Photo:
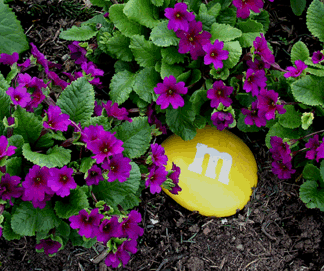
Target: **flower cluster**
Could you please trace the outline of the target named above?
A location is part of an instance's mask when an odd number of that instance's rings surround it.
[[[306,148],[309,149],[306,153],[306,158],[312,160],[316,157],[316,161],[319,162],[319,158],[320,159],[324,158],[324,138],[322,139],[322,143],[319,142],[319,135],[317,134],[313,136],[315,137],[310,138],[308,142],[305,145]]]
[[[248,18],[250,14],[250,10],[251,10],[256,13],[260,13],[260,9],[262,9],[264,4],[262,0],[233,0],[232,4],[237,8],[237,17],[244,19]],[[275,0],[270,0],[268,1],[272,2]]]

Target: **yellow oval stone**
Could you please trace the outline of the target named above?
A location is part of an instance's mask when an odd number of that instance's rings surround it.
[[[166,139],[162,144],[168,157],[168,162],[166,169],[171,170],[173,161],[181,170],[179,185],[183,190],[177,195],[173,195],[167,190],[163,188],[166,193],[178,203],[185,208],[191,211],[197,211],[202,215],[209,216],[224,217],[234,215],[238,209],[242,209],[250,199],[252,192],[252,187],[257,186],[257,165],[254,156],[248,147],[242,140],[232,133],[226,130],[220,131],[213,127],[207,126],[203,129],[199,129],[195,138],[189,141],[184,141],[179,136],[173,135]]]

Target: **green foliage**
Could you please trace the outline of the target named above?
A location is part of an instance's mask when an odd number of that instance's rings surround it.
[[[324,211],[324,189],[319,187],[318,183],[315,181],[305,181],[300,187],[299,191],[301,200],[305,203],[308,208],[318,208],[322,211]]]
[[[12,216],[9,212],[5,211],[4,210],[3,214],[5,218],[4,220],[4,224],[2,224],[3,228],[3,236],[6,240],[10,241],[15,240],[20,240],[23,235],[17,234],[19,233],[14,232],[11,226],[11,222]]]
[[[6,93],[9,87],[9,85],[1,73],[0,71],[0,122],[2,122],[2,121],[5,116],[8,117],[9,117],[11,100],[9,96]]]
[[[227,60],[223,61],[224,67],[228,68],[229,69],[233,68],[238,62],[242,54],[242,47],[241,47],[239,42],[237,41],[231,41],[229,42],[224,42],[224,45],[223,50],[225,50],[229,51],[229,56]]]
[[[307,47],[302,41],[298,41],[298,42],[294,44],[291,50],[291,62],[294,63],[295,63],[296,60],[300,60],[304,61],[309,58],[309,51]]]
[[[126,70],[123,71],[119,72],[118,72],[114,75],[111,81],[110,85],[110,89],[109,96],[113,103],[118,103],[119,105],[123,103],[128,99],[133,87],[135,82],[136,74],[130,72]]]
[[[320,169],[315,166],[311,164],[307,164],[304,168],[302,173],[304,178],[307,180],[318,181],[322,180]]]
[[[168,26],[168,20],[164,20],[160,22],[152,29],[152,31],[150,36],[150,40],[156,45],[160,47],[167,47],[172,45],[177,46],[178,44],[179,38],[178,38],[173,30],[169,30],[167,26]]]
[[[12,176],[19,176],[21,172],[22,160],[22,158],[20,157],[12,157],[14,158],[7,159],[6,164],[6,173],[9,173],[11,177]]]
[[[8,137],[8,142],[10,146],[14,146],[18,148],[15,149],[15,154],[12,156],[21,156],[22,152],[22,147],[24,143],[24,140],[22,136],[20,135],[14,135],[9,138]]]
[[[286,113],[279,116],[279,122],[283,127],[293,129],[298,128],[301,124],[301,114],[295,110],[295,109],[293,105],[285,105],[284,108],[286,109]]]
[[[94,37],[98,32],[98,31],[95,25],[82,25],[81,27],[73,26],[69,29],[61,32],[59,36],[62,39],[72,41],[86,41]]]
[[[172,65],[176,63],[184,63],[185,55],[183,54],[179,54],[178,52],[178,48],[176,47],[169,47],[161,49],[162,61],[170,65]]]
[[[237,24],[237,28],[241,30],[242,32],[242,36],[238,38],[238,40],[240,43],[241,47],[246,48],[246,47],[250,47],[253,45],[253,41],[254,41],[256,37],[260,36],[260,33],[263,33],[263,25],[260,23],[254,20],[248,19],[247,21],[241,22]]]
[[[302,115],[301,119],[302,125],[302,129],[306,130],[312,125],[314,117],[314,114],[311,112],[304,112]]]
[[[223,24],[213,23],[211,27],[211,32],[210,32],[212,36],[211,39],[211,43],[213,44],[216,39],[220,41],[231,41],[242,36],[242,31],[229,25],[225,24]]]
[[[306,0],[290,0],[290,2],[292,10],[296,16],[300,16],[303,12],[306,6]]]
[[[306,18],[306,22],[308,30],[312,33],[312,35],[318,38],[322,42],[324,42],[324,4],[318,0],[313,0],[309,7],[308,8]]]

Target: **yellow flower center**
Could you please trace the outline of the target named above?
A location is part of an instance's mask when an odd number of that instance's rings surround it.
[[[216,93],[219,95],[223,94],[222,93],[222,91],[220,90]]]
[[[210,54],[212,57],[216,55],[213,53]]]
[[[191,38],[190,36],[189,41],[192,42],[193,40],[192,36]]]
[[[168,92],[170,95],[174,92],[170,89],[169,88]]]
[[[17,101],[20,99],[17,97],[14,99]]]
[[[64,181],[68,179],[67,178],[66,176],[63,176],[63,179]]]
[[[106,147],[104,150],[104,153],[107,153],[108,151],[108,149]]]
[[[179,12],[178,14],[177,12],[176,17],[179,18],[180,16]]]

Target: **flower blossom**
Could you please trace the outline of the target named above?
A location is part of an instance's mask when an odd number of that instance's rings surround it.
[[[214,44],[209,43],[202,46],[203,50],[207,53],[204,57],[204,64],[207,65],[213,63],[215,70],[223,68],[223,64],[222,60],[224,60],[228,59],[229,52],[227,50],[223,50],[224,44],[224,42],[216,40],[215,40]]]
[[[75,64],[82,64],[82,63],[87,61],[86,54],[87,54],[87,50],[79,45],[80,42],[76,41],[73,41],[68,47],[70,51],[71,58],[75,60]]]
[[[248,18],[250,14],[250,10],[251,10],[256,13],[260,13],[260,9],[264,8],[263,7],[263,1],[261,0],[233,0],[232,4],[237,8],[237,17],[244,19]]]
[[[287,111],[283,107],[283,105],[277,104],[279,94],[274,91],[275,90],[269,90],[263,89],[260,91],[260,95],[258,95],[258,109],[261,111],[265,112],[265,116],[266,120],[275,119],[275,114],[276,110],[279,114],[283,114]]]
[[[315,65],[316,64],[324,60],[324,55],[321,51],[317,51],[313,53],[312,57],[312,61]]]
[[[267,79],[265,75],[265,71],[263,70],[255,71],[252,69],[248,69],[246,73],[246,78],[243,87],[243,91],[244,89],[247,93],[252,91],[252,96],[257,96],[259,93],[259,88],[263,88],[266,87],[266,83]]]
[[[69,119],[69,115],[67,114],[61,114],[61,110],[59,106],[50,105],[47,112],[45,109],[45,113],[46,112],[48,117],[48,121],[44,121],[43,123],[43,127],[47,129],[51,129],[55,131],[59,131],[57,130],[63,131],[67,131],[68,127],[71,123],[71,122]]]
[[[16,88],[11,87],[10,86],[6,92],[7,95],[9,95],[14,105],[20,105],[24,109],[31,100],[31,95],[28,93],[26,88],[21,86],[17,86]]]
[[[161,191],[161,184],[166,181],[168,172],[166,171],[164,166],[159,167],[153,166],[152,166],[149,173],[145,183],[145,188],[150,187],[150,192],[153,194],[162,192]]]
[[[12,202],[11,198],[20,198],[23,192],[23,188],[18,186],[20,183],[21,178],[17,176],[11,176],[7,173],[0,178],[0,199],[5,200],[9,200],[10,205],[12,206],[14,205]]]
[[[11,155],[15,154],[15,150],[18,148],[14,146],[11,146],[8,147],[8,140],[7,139],[3,134],[1,137],[0,135],[0,161],[7,156],[13,156]],[[8,123],[10,126],[9,122],[9,118],[8,121]],[[7,150],[7,146],[8,148],[8,149]]]
[[[296,77],[300,76],[303,71],[304,70],[308,67],[307,66],[302,60],[296,60],[295,62],[296,68],[292,66],[287,67],[288,72],[284,74],[284,77],[287,78],[292,77]]]
[[[160,166],[167,165],[168,158],[165,154],[165,152],[164,148],[160,145],[156,143],[155,144],[151,144],[151,149],[152,153],[150,156],[150,158],[153,164],[159,167]]]
[[[141,214],[135,210],[133,210],[129,213],[128,217],[123,219],[122,224],[121,222],[122,236],[120,237],[126,237],[132,239],[136,239],[139,237],[137,236],[142,236],[144,232],[144,229],[137,225],[142,221]]]
[[[128,118],[128,114],[129,114],[126,108],[122,107],[123,108],[118,108],[118,103],[114,103],[113,105],[111,99],[104,104],[103,102],[103,107],[105,108],[108,117],[111,116],[119,120],[127,120],[128,122],[132,122],[132,118]]]
[[[227,127],[234,122],[234,120],[233,115],[229,112],[214,112],[211,117],[211,119],[213,123],[216,127],[217,129],[221,131],[225,129]]]
[[[95,237],[96,235],[98,241],[101,242],[102,242],[106,245],[107,242],[113,237],[117,238],[121,236],[122,234],[121,224],[118,222],[118,218],[115,216],[113,216],[109,219],[104,219],[101,223],[98,228],[95,228]]]
[[[0,56],[0,63],[4,64],[5,65],[9,65],[11,66],[19,60],[19,54],[16,52],[15,52],[11,55],[5,53],[1,53]]]
[[[225,107],[229,107],[232,103],[232,100],[228,97],[233,91],[233,87],[227,86],[225,86],[224,82],[220,80],[219,81],[215,81],[213,84],[213,88],[208,90],[207,93],[207,98],[210,99],[211,99],[210,106],[214,108],[217,108],[221,102]]]
[[[58,195],[62,197],[66,197],[66,196],[70,195],[70,190],[72,189],[76,189],[77,185],[72,176],[73,172],[73,168],[69,168],[65,165],[64,167],[60,169],[56,168],[51,168],[49,172],[50,172],[50,176],[48,182],[48,186]]]
[[[130,172],[132,168],[131,164],[130,166],[131,159],[127,157],[124,157],[120,152],[119,154],[113,155],[111,159],[110,158],[108,162],[107,158],[102,165],[102,168],[108,170],[108,181],[111,182],[115,181],[116,179],[120,182],[125,182],[130,175]]]
[[[246,125],[254,125],[254,123],[257,127],[266,126],[267,120],[265,116],[265,111],[260,111],[257,106],[258,102],[259,101],[253,101],[251,105],[251,109],[242,108],[241,112],[242,112],[243,115],[246,115],[244,121]]]
[[[312,138],[310,138],[308,142],[305,145],[305,147],[311,149],[306,152],[306,158],[310,159],[311,160],[315,159],[315,157],[317,153],[317,149],[320,145],[319,139],[319,135],[317,134]]]
[[[268,47],[267,42],[263,34],[261,32],[261,37],[256,37],[255,41],[253,41],[254,53],[255,54],[259,55],[263,61],[269,64],[271,64],[275,63],[275,58],[271,51]]]
[[[275,136],[271,136],[270,141],[270,143],[272,147],[270,150],[271,153],[274,160],[281,160],[284,162],[282,163],[287,163],[291,161],[292,158],[290,154],[291,154],[291,151],[289,146],[287,142],[283,142],[283,139],[279,137]]]
[[[166,8],[165,11],[165,17],[169,19],[168,28],[169,30],[173,30],[175,31],[179,30],[188,31],[189,27],[189,22],[193,21],[195,18],[195,16],[193,12],[189,13],[186,8],[188,8],[186,3],[176,3],[174,7],[175,8]]]
[[[102,176],[102,172],[100,168],[96,165],[92,165],[92,167],[88,170],[88,174],[87,178],[85,178],[86,183],[88,186],[93,185],[98,185],[100,181],[104,180],[104,177]]]
[[[112,267],[113,268],[117,268],[121,262],[125,268],[130,259],[130,256],[128,252],[130,252],[134,254],[138,251],[137,250],[136,246],[137,244],[136,240],[132,239],[133,240],[125,241],[117,247],[117,251],[114,254],[111,250],[110,252],[107,256],[105,260],[105,264]]]
[[[53,254],[55,253],[61,248],[62,244],[49,238],[45,239],[41,239],[39,244],[36,244],[35,248],[38,250],[42,249],[43,247],[45,255]]]
[[[182,188],[178,185],[179,181],[180,171],[181,173],[180,167],[176,166],[173,161],[172,164],[172,169],[170,169],[174,172],[172,173],[167,177],[172,180],[172,181],[175,186],[171,188],[172,189],[168,191],[171,193],[177,195],[178,193],[178,192],[182,191]]]

